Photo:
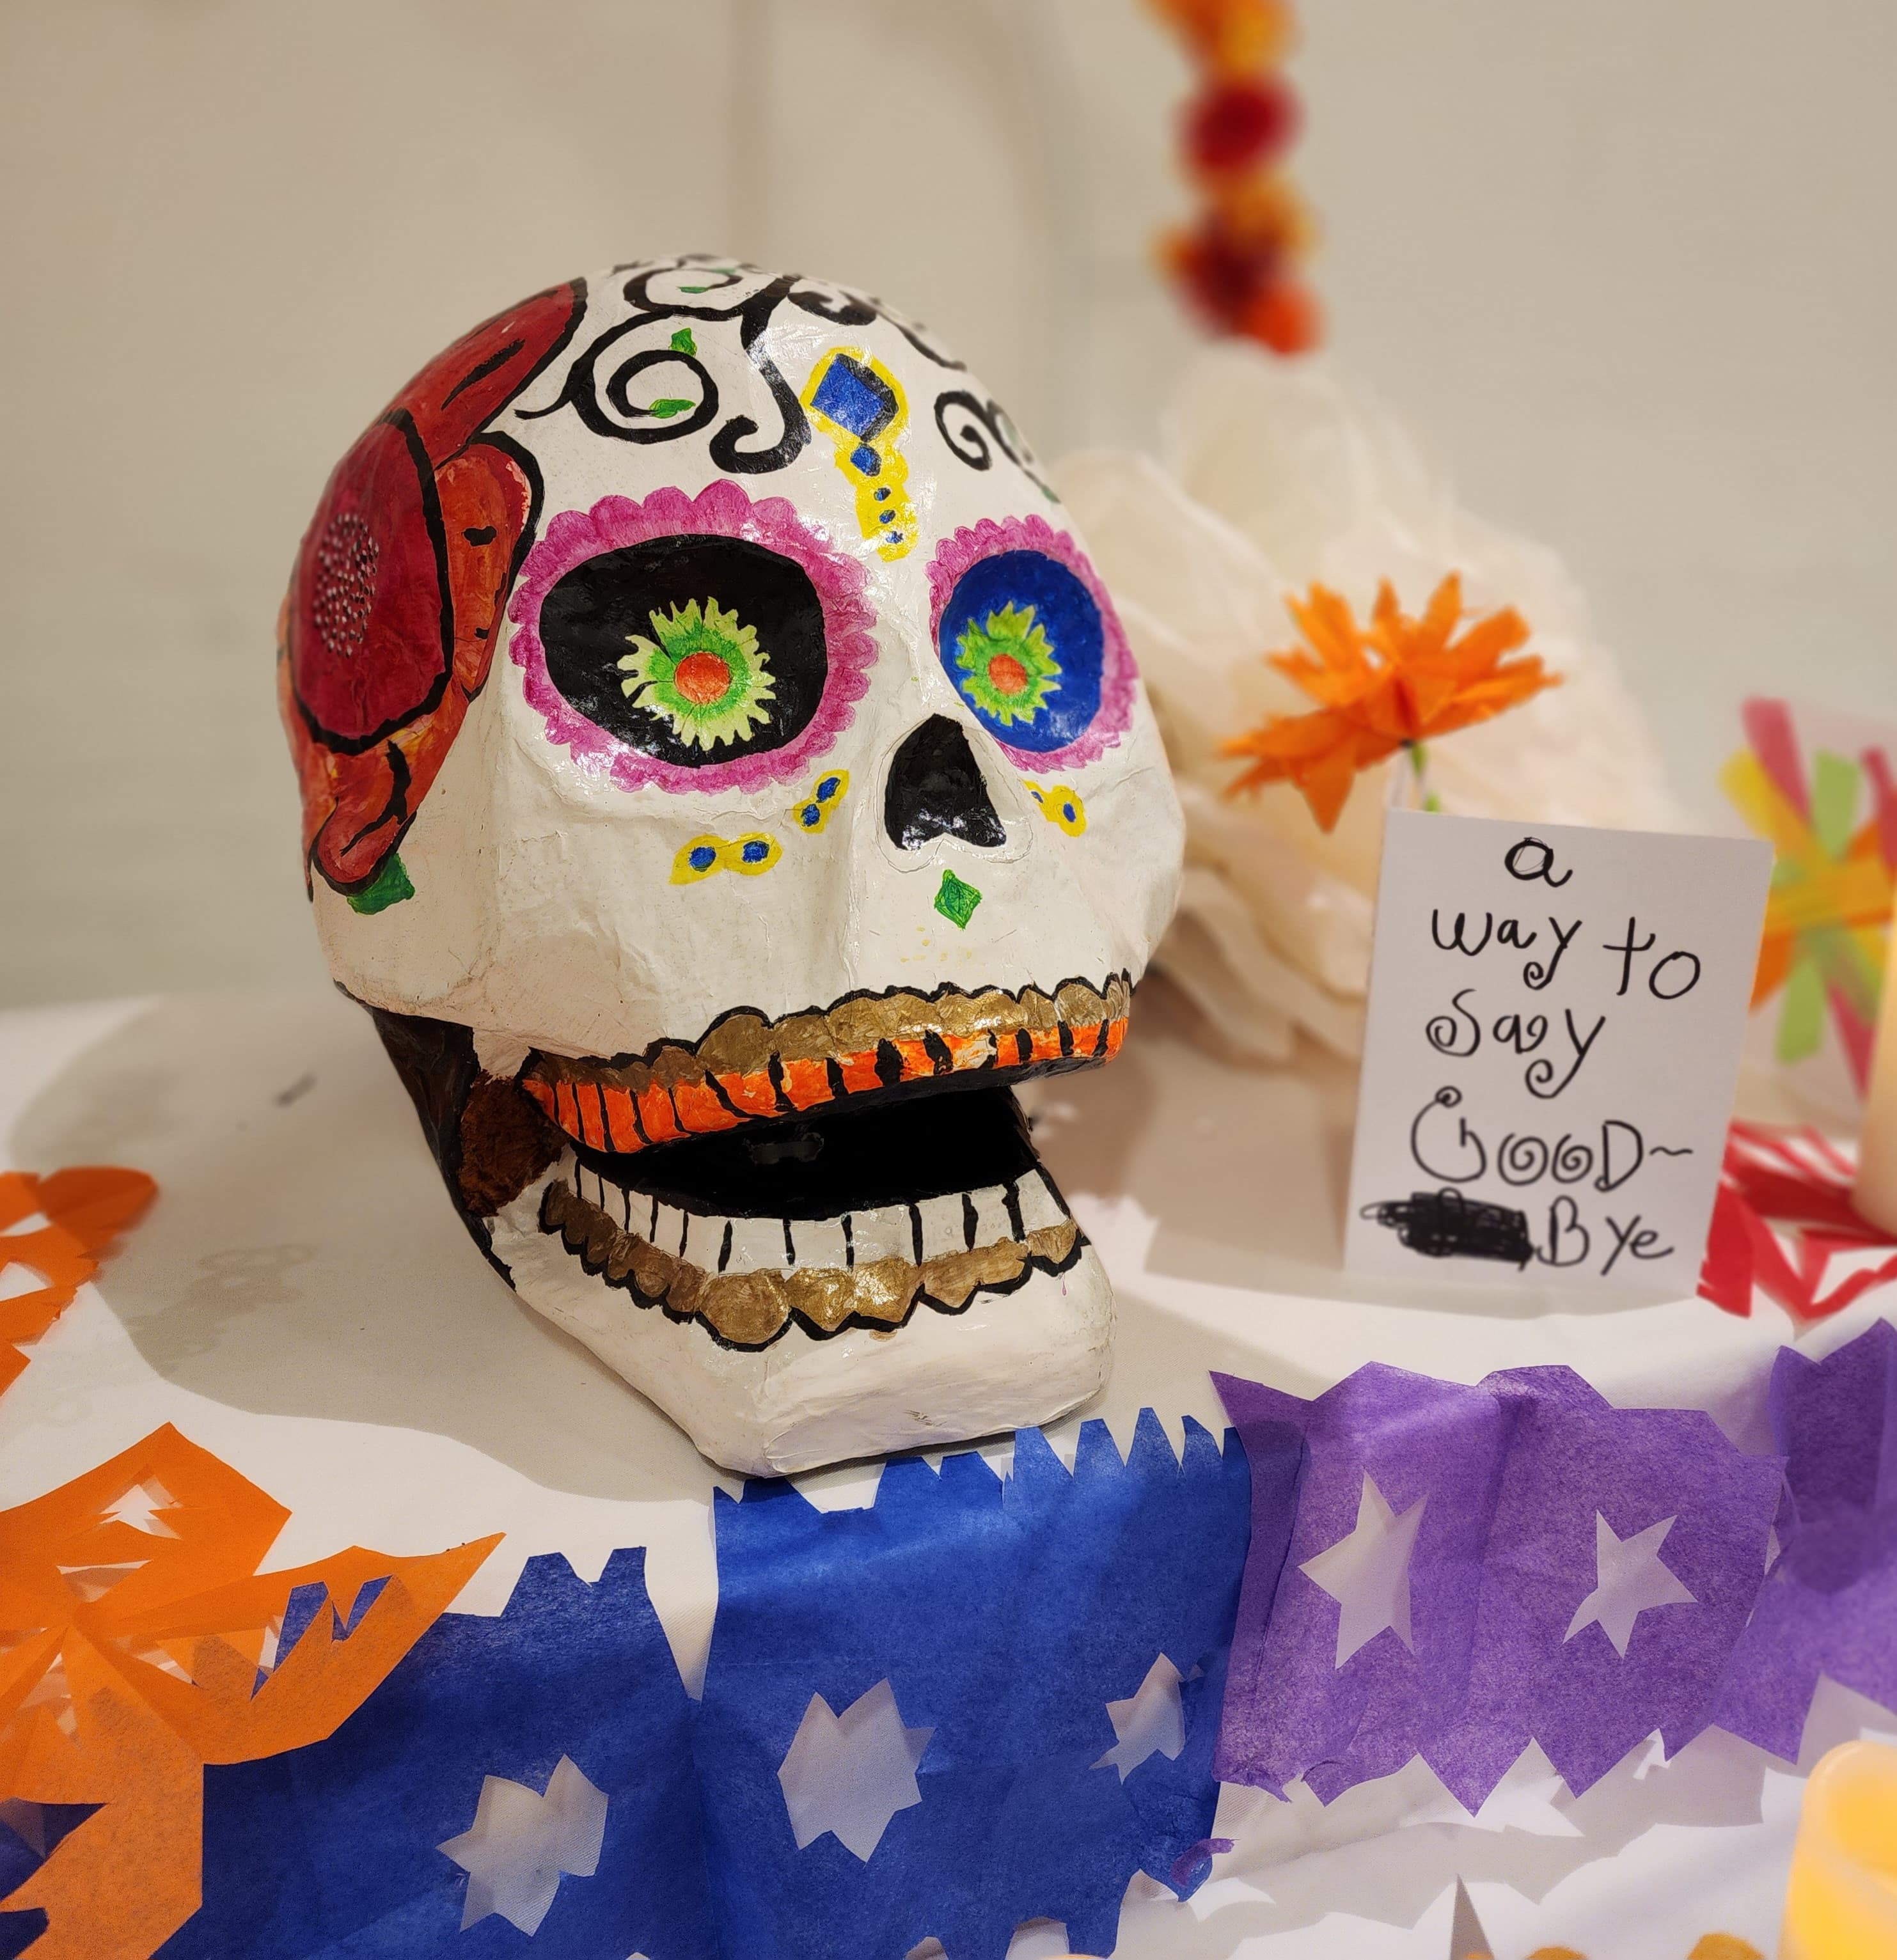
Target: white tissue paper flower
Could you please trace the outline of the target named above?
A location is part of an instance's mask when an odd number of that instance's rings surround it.
[[[1418,611],[1445,574],[1461,574],[1467,617],[1513,606],[1533,629],[1528,646],[1562,682],[1495,718],[1429,742],[1428,782],[1443,809],[1454,813],[1623,828],[1679,828],[1651,734],[1609,651],[1594,639],[1585,603],[1555,553],[1473,516],[1382,404],[1322,359],[1284,362],[1236,342],[1208,348],[1186,375],[1166,418],[1163,463],[1138,451],[1096,450],[1068,456],[1055,472],[1131,637],[1154,704],[1188,822],[1187,865],[1179,914],[1156,959],[1226,1048],[1256,1060],[1287,1059],[1299,1029],[1347,1058],[1360,1053],[1382,818],[1402,755],[1361,774],[1332,832],[1321,832],[1297,789],[1284,782],[1236,798],[1224,793],[1245,766],[1220,747],[1273,713],[1301,714],[1316,705],[1263,658],[1300,641],[1284,600],[1321,581],[1367,619],[1380,580],[1389,580],[1406,610]]]

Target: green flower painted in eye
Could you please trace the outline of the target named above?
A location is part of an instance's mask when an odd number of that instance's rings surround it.
[[[696,600],[673,606],[669,615],[648,614],[657,641],[629,635],[634,651],[619,660],[618,667],[628,676],[621,686],[635,705],[666,720],[681,742],[707,749],[743,739],[769,717],[775,688],[766,654],[759,647],[755,629],[708,597],[702,609]]]
[[[989,612],[984,623],[969,622],[957,641],[956,666],[963,671],[962,692],[978,709],[1001,724],[1031,721],[1050,696],[1059,691],[1061,670],[1032,605],[1018,608],[1011,603]]]

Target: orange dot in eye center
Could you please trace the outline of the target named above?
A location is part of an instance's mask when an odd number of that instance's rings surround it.
[[[678,692],[695,705],[708,706],[720,699],[728,691],[731,679],[730,669],[726,660],[714,653],[702,651],[689,654],[676,665],[672,678]]]
[[[998,653],[991,657],[987,669],[987,678],[991,686],[1004,695],[1014,696],[1026,692],[1030,678],[1024,664],[1013,655]]]

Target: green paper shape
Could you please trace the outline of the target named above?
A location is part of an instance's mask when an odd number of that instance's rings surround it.
[[[349,905],[358,913],[370,916],[415,896],[415,889],[397,854],[390,854],[368,886],[360,890],[345,894]]]
[[[1802,951],[1787,977],[1783,1005],[1777,1034],[1776,1052],[1778,1061],[1790,1064],[1816,1053],[1821,1046],[1826,1005],[1824,979],[1817,963]]]
[[[1858,801],[1860,774],[1857,763],[1821,749],[1814,756],[1810,794],[1813,827],[1819,844],[1828,857],[1835,859],[1842,857],[1851,841]]]
[[[671,336],[670,344],[672,350],[695,358],[697,351],[693,335],[689,326],[676,330]]]
[[[952,870],[944,870],[940,888],[934,901],[934,908],[961,929],[965,929],[982,898],[979,890],[959,878]]]
[[[1876,1020],[1881,984],[1879,973],[1854,932],[1842,925],[1809,928],[1800,936],[1799,949],[1818,971],[1827,989],[1841,995],[1859,1018],[1874,1025]]]
[[[645,412],[649,415],[657,418],[669,418],[689,410],[698,405],[683,398],[662,398],[649,405]]]

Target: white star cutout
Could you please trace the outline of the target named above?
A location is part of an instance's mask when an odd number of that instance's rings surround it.
[[[24,1698],[20,1712],[43,1706],[51,1710],[56,1725],[68,1736],[76,1735],[77,1720],[62,1651],[56,1654]]]
[[[1428,1497],[1420,1497],[1399,1516],[1395,1513],[1367,1471],[1364,1475],[1356,1526],[1348,1536],[1302,1564],[1299,1569],[1340,1604],[1335,1665],[1338,1668],[1381,1631],[1389,1628],[1412,1651],[1409,1564]]]
[[[60,1566],[57,1568],[70,1589],[84,1602],[90,1603],[99,1599],[148,1561],[139,1560],[117,1564],[84,1566]]]
[[[178,1535],[157,1513],[177,1508],[177,1500],[154,1478],[147,1478],[133,1485],[100,1513],[102,1519],[123,1523],[145,1535],[174,1538]]]
[[[1117,1738],[1116,1745],[1090,1767],[1116,1767],[1121,1781],[1154,1753],[1175,1761],[1185,1747],[1184,1720],[1180,1691],[1181,1675],[1163,1653],[1156,1659],[1134,1696],[1106,1704]]]
[[[1697,1603],[1695,1596],[1659,1559],[1659,1548],[1676,1519],[1672,1516],[1622,1541],[1598,1511],[1596,1514],[1596,1586],[1580,1604],[1564,1638],[1569,1641],[1591,1622],[1598,1624],[1622,1659],[1626,1656],[1635,1621],[1641,1611],[1676,1603]]]
[[[886,1679],[867,1691],[839,1717],[820,1694],[813,1694],[778,1774],[799,1850],[829,1831],[860,1860],[867,1863],[894,1815],[922,1801],[915,1774],[934,1730],[904,1726],[890,1682]]]
[[[491,1914],[499,1914],[530,1937],[535,1933],[553,1902],[562,1875],[590,1877],[597,1868],[610,1800],[564,1755],[553,1771],[543,1796],[520,1783],[491,1775],[485,1778],[471,1828],[437,1847],[469,1874],[461,1929],[465,1930]]]

